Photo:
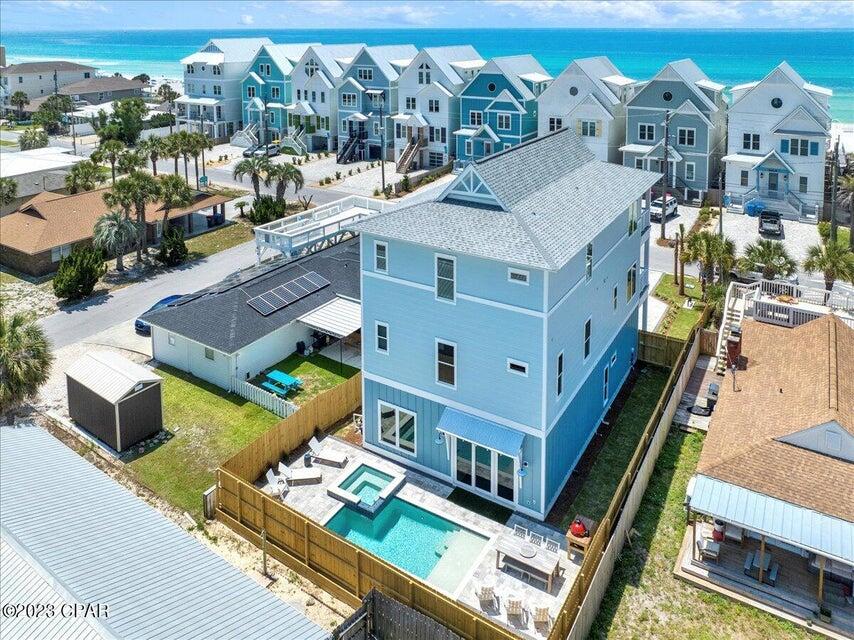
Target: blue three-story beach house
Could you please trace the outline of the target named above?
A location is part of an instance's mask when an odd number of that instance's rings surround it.
[[[599,161],[574,132],[564,129],[469,164],[435,201],[411,205],[359,222],[362,262],[364,447],[541,520],[548,513],[626,377],[635,358],[639,309],[646,306],[649,225],[640,202],[660,175]]]
[[[537,98],[553,80],[531,54],[494,58],[488,61],[460,94],[460,129],[455,131],[457,159],[463,164],[482,158],[535,138],[538,131]]]

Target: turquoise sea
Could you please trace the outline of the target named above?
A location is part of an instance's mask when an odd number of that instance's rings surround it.
[[[419,47],[470,43],[485,57],[532,53],[552,75],[558,74],[573,58],[607,54],[625,75],[638,79],[650,78],[666,61],[692,57],[713,80],[731,85],[760,79],[781,60],[787,60],[807,81],[833,89],[831,103],[834,120],[854,123],[854,30],[673,30],[559,29],[477,30],[435,29],[381,30],[373,29],[301,30],[211,30],[61,32],[39,33],[3,32],[0,38],[6,47],[8,62],[55,58],[85,61],[106,71],[133,74],[144,72],[152,76],[181,77],[180,58],[193,52],[212,37],[266,36],[278,43],[310,41],[329,43],[362,42],[373,44],[411,43]]]

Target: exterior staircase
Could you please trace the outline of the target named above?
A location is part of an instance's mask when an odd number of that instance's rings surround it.
[[[716,346],[717,361],[715,370],[718,375],[724,375],[728,365],[727,360],[727,340],[734,333],[739,333],[745,316],[749,310],[754,294],[761,285],[757,283],[746,285],[735,282],[731,282],[728,288],[725,300],[723,316]]]
[[[426,141],[422,135],[420,135],[416,138],[412,138],[404,149],[396,166],[397,173],[406,174],[410,171],[414,160],[416,156],[420,151],[426,145]]]
[[[238,131],[231,137],[230,141],[233,145],[247,148],[258,144],[258,123],[252,123]]]
[[[348,138],[342,146],[337,155],[337,162],[340,164],[345,164],[350,162],[353,160],[359,145],[361,139],[360,135],[353,133]]]
[[[282,144],[285,146],[289,146],[302,154],[306,154],[308,150],[304,138],[305,128],[303,125],[299,125],[287,135],[282,137]]]

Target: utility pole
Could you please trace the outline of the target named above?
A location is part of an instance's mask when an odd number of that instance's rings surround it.
[[[724,195],[723,190],[724,189],[723,182],[723,171],[720,171],[718,176],[719,194],[719,235],[722,239],[724,237],[723,224],[723,199]]]
[[[685,296],[685,270],[684,251],[685,231],[684,224],[680,223],[679,227],[678,248],[680,257],[679,272],[680,270],[679,281],[679,296]]]
[[[837,183],[839,162],[838,163],[839,145],[839,135],[837,138],[834,148],[832,159],[831,203],[830,239],[833,244],[837,241],[837,227],[836,204]]]
[[[673,257],[674,255],[673,268],[673,273],[674,283],[677,284],[679,283],[679,277],[678,266],[679,262],[680,250],[681,235],[677,233],[675,238],[676,244],[675,242]]]
[[[74,126],[73,115],[71,115],[66,111],[65,113],[66,117],[69,121],[71,126],[72,139],[73,151],[73,155],[77,155],[76,141],[75,128]],[[58,80],[57,71],[58,70],[54,69],[53,77],[54,83],[54,95],[58,97]]]
[[[666,236],[667,195],[669,171],[668,155],[669,135],[669,128],[670,112],[668,109],[665,114],[664,127],[663,150],[663,163],[664,167],[663,174],[663,186],[661,200],[662,200],[661,211],[660,236],[660,240],[665,240]]]
[[[385,137],[384,114],[383,107],[384,109],[385,93],[384,89],[380,94],[380,127],[381,145],[380,158],[381,174],[382,192],[385,197],[386,192],[385,173],[384,167],[385,159]]]

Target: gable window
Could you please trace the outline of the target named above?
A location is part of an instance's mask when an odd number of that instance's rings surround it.
[[[589,357],[591,349],[592,318],[591,320],[590,318],[585,322],[584,329],[583,357],[585,360]]]
[[[364,81],[373,81],[373,69],[369,68],[358,68],[357,71],[357,79]]]
[[[564,356],[563,351],[557,355],[556,376],[556,394],[559,398],[562,394],[563,390],[563,378],[564,360]]]
[[[438,300],[454,302],[456,293],[455,288],[455,258],[447,256],[443,256],[437,255],[435,265],[435,295]]]
[[[312,58],[307,61],[305,69],[306,75],[309,77],[313,77],[318,70],[319,66],[317,62]]]
[[[389,329],[388,324],[381,322],[376,322],[376,351],[383,353],[388,353],[389,345]]]
[[[808,190],[808,176],[799,176],[799,192],[805,194]]]
[[[499,113],[497,116],[497,128],[500,130],[511,130],[511,118],[510,114],[503,113]]]
[[[487,86],[487,90],[492,93],[495,92],[496,88],[496,87],[495,83],[490,82]]]
[[[416,108],[416,98],[414,97],[407,96],[405,99],[405,109],[410,110],[415,110]]]
[[[672,100],[673,96],[671,92],[667,91],[665,91],[662,96],[664,101],[669,102]]]
[[[585,278],[588,280],[592,278],[593,262],[593,244],[588,242],[586,250],[585,271]]]
[[[387,256],[388,250],[387,243],[379,241],[375,241],[375,271],[387,273]]]
[[[685,180],[691,181],[695,179],[695,163],[691,162],[687,162],[685,165]]]
[[[482,125],[483,121],[483,116],[482,111],[473,111],[475,110],[469,112],[469,124],[474,126],[478,126]]]
[[[548,127],[549,132],[553,132],[558,130],[563,127],[562,118],[558,117],[550,117],[549,120],[549,129]]]
[[[581,123],[581,130],[582,136],[587,137],[595,137],[597,134],[596,121],[586,121],[582,120]]]
[[[436,382],[453,387],[456,387],[456,345],[453,343],[436,339]]]
[[[247,98],[254,98],[256,95],[256,90],[254,86],[248,86],[247,89]]]
[[[510,267],[512,268],[508,268],[508,281],[514,283],[528,285],[529,283],[529,272],[524,270],[514,268]]]
[[[612,301],[613,309],[616,310],[618,305],[618,287],[616,284],[613,288],[613,296]]]
[[[629,268],[627,272],[626,287],[626,301],[629,302],[632,298],[635,292],[636,285],[637,281],[637,264],[635,263]]]
[[[509,358],[507,360],[507,372],[526,377],[528,376],[528,363],[527,363]]]
[[[213,361],[215,358],[214,350],[212,348],[206,347],[204,349],[204,357],[209,360]]]
[[[750,133],[743,133],[743,150],[760,150],[760,134]]]
[[[749,186],[748,185],[749,177],[749,172],[746,170],[741,170],[740,175],[740,186],[745,187]]]
[[[692,147],[695,146],[695,129],[691,128],[683,128],[679,127],[677,131],[677,136],[678,144],[684,146],[688,146]]]
[[[438,99],[428,99],[428,113],[440,113],[440,103]]]
[[[344,107],[356,107],[356,99],[357,97],[355,93],[341,93],[342,105]]]
[[[655,125],[651,124],[644,124],[642,123],[638,125],[638,139],[642,141],[653,141],[655,137]]]
[[[422,63],[419,67],[418,76],[418,85],[430,84],[431,78],[430,66],[426,63]]]
[[[383,443],[399,449],[408,454],[414,454],[416,449],[416,415],[413,413],[382,401],[378,402],[380,440]]]

